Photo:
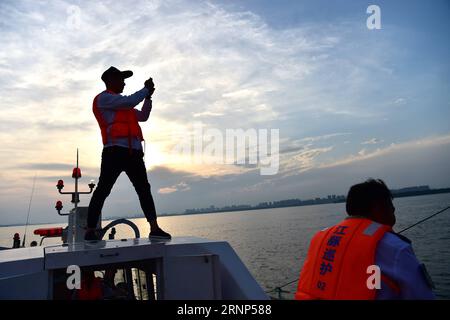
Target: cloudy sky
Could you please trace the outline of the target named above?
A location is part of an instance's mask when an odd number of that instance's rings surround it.
[[[350,186],[369,177],[383,178],[391,188],[425,184],[435,187],[450,187],[450,40],[450,5],[448,1],[207,1],[0,1],[0,120],[0,224],[25,222],[34,176],[36,183],[31,210],[31,222],[57,220],[53,205],[60,198],[70,209],[70,199],[58,196],[55,186],[57,179],[64,178],[68,191],[74,187],[70,174],[75,162],[76,148],[80,148],[81,186],[98,177],[102,145],[99,129],[92,112],[92,99],[104,89],[99,75],[110,66],[133,70],[135,75],[126,81],[125,95],[140,90],[145,79],[152,75],[156,84],[153,110],[148,122],[142,124],[146,143],[145,159],[158,211],[162,213],[181,212],[188,208],[237,204],[256,204],[263,201],[345,194]],[[173,153],[173,147],[183,138],[188,137],[197,124],[225,133],[225,129],[279,129],[280,166],[277,175],[262,176],[258,165],[207,164]],[[106,202],[104,217],[141,214],[137,196],[126,175],[122,174]],[[368,30],[366,9],[372,3],[381,7],[381,30]],[[89,197],[83,197],[81,205],[88,205]]]

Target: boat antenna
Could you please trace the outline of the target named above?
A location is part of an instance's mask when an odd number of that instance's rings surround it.
[[[79,195],[78,194],[78,173],[77,175],[75,179],[75,199],[77,200],[74,205],[75,207],[75,211],[78,206]],[[76,167],[77,173],[79,169],[79,150],[77,147],[77,156]]]
[[[36,178],[37,174],[35,174],[33,181],[33,185],[30,198],[26,222],[24,235],[22,243],[22,247],[25,247],[25,243],[27,231],[27,226],[28,228],[30,214],[32,201],[34,193],[35,187]]]

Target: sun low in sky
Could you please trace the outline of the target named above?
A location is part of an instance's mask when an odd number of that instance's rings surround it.
[[[105,88],[99,76],[110,66],[135,72],[127,81],[124,94],[131,94],[142,88],[146,78],[153,77],[156,88],[150,120],[141,124],[145,140],[145,160],[157,208],[160,213],[182,212],[188,208],[245,204],[293,198],[306,198],[346,193],[350,185],[370,177],[383,178],[391,188],[427,184],[433,187],[450,187],[450,82],[449,3],[445,1],[231,1],[0,1],[0,109],[0,224],[25,222],[34,175],[37,183],[32,205],[32,221],[55,221],[54,202],[59,198],[55,186],[57,179],[64,179],[67,189],[74,188],[70,176],[75,162],[76,148],[80,148],[81,185],[98,178],[102,146],[100,132],[92,111],[92,99]],[[258,130],[279,130],[279,168],[275,175],[262,175],[258,164],[205,163],[173,152],[175,145],[191,135],[196,124],[225,134],[227,129]],[[142,211],[131,184],[123,173],[104,206],[104,217],[136,215]],[[369,29],[367,8],[374,3],[380,8],[380,29]],[[87,205],[90,197],[83,197],[81,205]]]

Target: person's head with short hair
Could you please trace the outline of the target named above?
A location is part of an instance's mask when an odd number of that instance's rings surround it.
[[[101,78],[104,82],[106,86],[107,90],[113,91],[113,92],[118,94],[122,93],[125,85],[125,83],[124,79],[131,77],[133,74],[133,72],[129,70],[125,71],[121,71],[116,68],[112,66],[106,70],[102,75]]]
[[[367,181],[352,186],[348,193],[346,203],[346,211],[349,216],[360,216],[365,217],[379,223],[392,226],[396,223],[395,213],[395,208],[392,202],[393,197],[390,191],[384,182],[380,179],[368,179]]]

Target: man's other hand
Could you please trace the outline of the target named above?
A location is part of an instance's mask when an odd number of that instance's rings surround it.
[[[148,88],[149,91],[149,95],[148,93],[147,98],[150,98],[153,94],[155,90],[154,86],[153,88],[149,89]]]

